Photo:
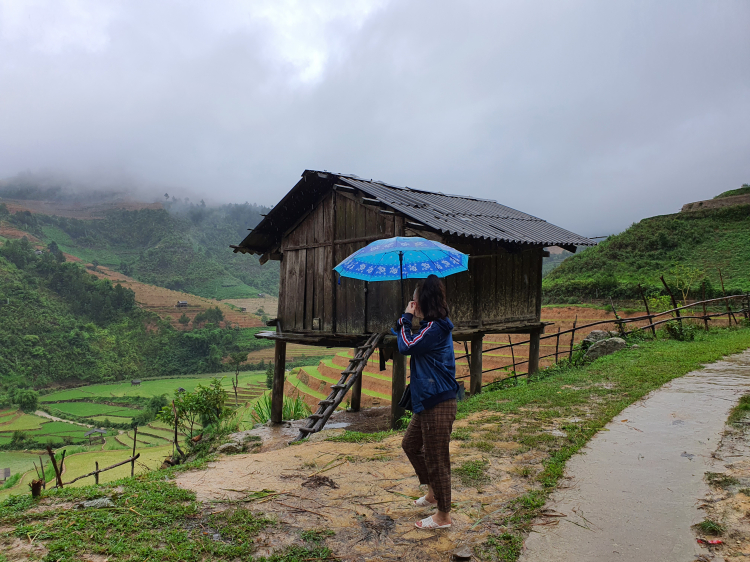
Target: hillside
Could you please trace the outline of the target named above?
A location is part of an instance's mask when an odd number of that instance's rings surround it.
[[[72,195],[66,196],[55,191],[26,188],[12,188],[0,184],[0,236],[17,239],[22,233],[45,245],[54,241],[61,250],[88,263],[100,264],[145,283],[210,298],[226,299],[257,297],[258,293],[278,294],[278,264],[272,261],[261,268],[256,257],[233,253],[229,246],[244,238],[248,229],[258,223],[266,209],[252,204],[227,205],[212,208],[174,198],[161,203],[146,204],[94,195],[91,202],[84,203]],[[30,198],[53,195],[52,199],[39,200]]]
[[[637,286],[640,282],[648,294],[663,294],[664,290],[659,278],[663,274],[673,287],[679,282],[679,273],[674,269],[677,264],[683,269],[695,273],[698,278],[691,286],[691,297],[699,296],[701,283],[705,280],[707,297],[721,296],[720,267],[728,293],[739,293],[750,289],[750,205],[737,205],[724,208],[680,213],[643,219],[618,235],[612,236],[595,247],[570,257],[543,279],[543,288],[546,302],[560,302],[569,298],[640,298]]]
[[[187,374],[224,371],[230,368],[224,361],[229,354],[237,351],[250,352],[266,347],[269,343],[253,338],[257,328],[222,328],[207,321],[187,331],[180,331],[154,314],[137,306],[135,292],[120,285],[91,275],[79,264],[68,262],[59,250],[45,251],[37,255],[29,240],[6,241],[0,248],[0,389],[0,403],[3,392],[15,386],[40,388],[78,382],[101,382],[160,376],[177,376]]]

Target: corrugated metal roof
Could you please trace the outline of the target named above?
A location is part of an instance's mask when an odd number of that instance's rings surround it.
[[[362,191],[415,220],[444,233],[523,244],[541,244],[546,246],[561,245],[596,245],[592,240],[563,229],[538,218],[490,200],[457,195],[451,195],[393,186],[374,181],[368,181],[345,175],[337,175],[342,182]]]
[[[594,241],[549,223],[541,219],[490,200],[458,195],[451,195],[396,186],[379,181],[365,180],[354,175],[306,170],[299,182],[240,245],[235,251],[266,251],[271,247],[270,240],[276,239],[314,204],[313,199],[320,196],[322,186],[307,181],[308,178],[325,181],[328,186],[338,184],[353,187],[415,221],[446,234],[520,244],[559,246],[595,245]]]

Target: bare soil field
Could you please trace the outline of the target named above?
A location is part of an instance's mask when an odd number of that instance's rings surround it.
[[[187,329],[177,321],[184,312],[191,320],[199,313],[209,308],[218,306],[223,312],[225,321],[244,328],[257,327],[263,326],[260,318],[248,309],[248,312],[242,312],[223,301],[196,296],[191,294],[146,284],[105,267],[99,266],[95,271],[89,268],[89,272],[100,278],[107,278],[113,283],[119,283],[124,287],[132,289],[135,293],[137,303],[142,307],[155,313],[163,319],[168,319],[178,329]],[[179,308],[175,307],[178,301],[187,301],[189,306]]]
[[[227,299],[222,301],[239,307],[245,307],[249,313],[255,313],[261,308],[269,318],[275,318],[278,311],[278,297],[266,296],[265,297],[238,299]]]

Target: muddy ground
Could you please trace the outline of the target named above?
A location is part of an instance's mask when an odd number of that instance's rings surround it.
[[[280,439],[266,433],[261,453],[223,456],[208,465],[212,469],[179,474],[177,485],[196,491],[198,501],[205,502],[207,512],[224,509],[237,503],[277,517],[281,525],[268,529],[257,542],[258,554],[265,554],[292,543],[303,530],[328,529],[336,534],[326,541],[337,557],[347,560],[447,560],[457,547],[481,545],[488,534],[499,532],[487,516],[532,488],[530,476],[539,472],[545,454],[535,451],[526,451],[516,442],[495,442],[493,455],[489,456],[457,439],[450,443],[453,467],[472,460],[489,462],[484,480],[470,484],[453,474],[453,529],[433,531],[415,529],[414,523],[434,511],[415,507],[412,500],[424,494],[401,447],[401,434],[391,435],[379,442],[363,443],[334,442],[326,440],[342,433],[344,429],[332,429],[314,435],[308,443],[284,447]],[[453,430],[473,433],[496,427],[497,415],[482,412],[456,422]],[[387,425],[387,408],[367,410],[349,430],[378,430]],[[338,414],[334,423],[342,423],[350,414]],[[294,428],[285,428],[282,435],[296,435]]]

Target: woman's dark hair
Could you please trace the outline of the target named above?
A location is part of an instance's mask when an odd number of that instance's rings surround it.
[[[433,274],[428,277],[418,289],[418,295],[417,300],[424,319],[444,319],[451,313],[446,298],[446,293],[444,285],[437,276]]]

